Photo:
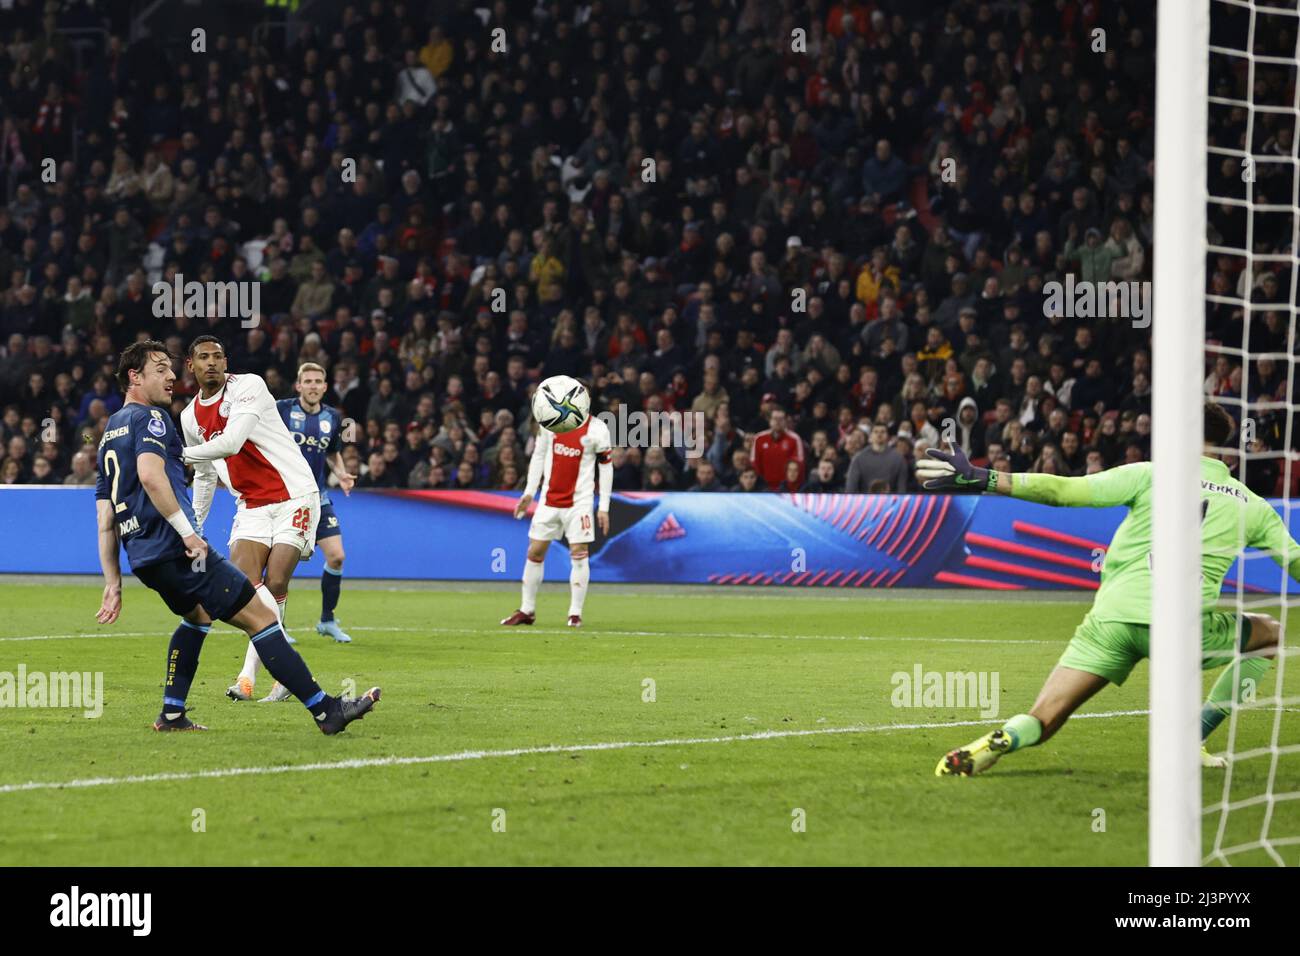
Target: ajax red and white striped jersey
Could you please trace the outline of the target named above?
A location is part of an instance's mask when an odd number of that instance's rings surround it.
[[[527,493],[534,493],[540,478],[540,492],[537,500],[549,506],[558,508],[579,507],[591,508],[595,495],[596,465],[609,462],[612,449],[610,432],[605,423],[594,416],[590,416],[583,425],[567,433],[557,434],[543,428],[539,432],[530,465]],[[540,476],[535,465],[540,461],[542,467]]]
[[[239,506],[251,508],[277,503],[317,492],[317,484],[305,459],[294,442],[263,379],[255,374],[230,374],[222,390],[208,400],[198,395],[181,413],[181,422],[187,446],[209,441],[223,433],[232,417],[248,414],[257,415],[257,423],[237,454],[211,462],[222,482],[237,495]]]

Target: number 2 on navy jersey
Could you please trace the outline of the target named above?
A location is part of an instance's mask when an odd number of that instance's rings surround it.
[[[121,469],[116,450],[110,449],[105,452],[104,459],[105,471],[111,473],[111,484],[110,495],[115,507],[115,513],[119,513],[127,509],[126,502],[118,502],[117,498],[121,473]]]

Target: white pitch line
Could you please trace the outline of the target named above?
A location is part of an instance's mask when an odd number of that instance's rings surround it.
[[[57,789],[89,788],[140,783],[169,782],[242,776],[416,765],[525,756],[732,743],[803,737],[929,729],[940,729],[998,724],[999,718],[961,721],[856,726],[799,730],[776,730],[725,736],[663,739],[647,741],[621,741],[527,747],[496,750],[473,750],[427,756],[359,758],[341,761],[291,765],[266,766],[76,779],[69,781],[34,781],[21,784],[0,785],[0,794]],[[1127,710],[1074,715],[1073,720],[1145,716],[1148,710]]]
[[[745,638],[775,640],[888,641],[907,641],[940,643],[1034,645],[1063,645],[1068,640],[1004,639],[986,639],[893,635],[863,635],[694,632],[690,631],[606,630],[589,629],[585,634],[576,635],[572,629],[531,627],[524,631],[506,631],[498,626],[477,628],[413,627],[373,627],[361,626],[348,629],[357,632],[366,632],[467,635],[495,635],[504,637],[537,634],[602,637],[725,638]],[[142,637],[168,637],[164,630],[145,632],[119,632],[107,631],[76,634],[55,634],[0,637],[0,642],[11,642]],[[213,632],[220,634],[237,632],[224,628]]]

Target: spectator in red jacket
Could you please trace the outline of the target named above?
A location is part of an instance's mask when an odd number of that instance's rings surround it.
[[[793,461],[798,464],[798,478],[793,483],[796,488],[804,482],[806,475],[806,467],[804,443],[798,434],[787,429],[787,417],[784,410],[777,408],[772,410],[769,419],[769,429],[758,433],[755,437],[752,456],[753,466],[768,487],[775,488],[787,480],[787,463]]]

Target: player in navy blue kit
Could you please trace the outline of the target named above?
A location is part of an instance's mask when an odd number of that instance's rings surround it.
[[[276,403],[281,416],[315,476],[320,491],[321,513],[316,533],[316,544],[324,553],[325,565],[321,578],[322,610],[317,632],[341,643],[350,643],[351,639],[334,616],[340,594],[344,557],[341,529],[329,496],[326,481],[326,468],[336,476],[345,495],[349,495],[357,477],[347,472],[341,456],[343,419],[337,410],[321,403],[327,388],[325,370],[316,363],[304,363],[299,369],[295,388],[299,398],[281,400]]]
[[[122,582],[118,544],[124,547],[136,578],[160,594],[168,608],[183,618],[170,640],[161,713],[153,725],[157,731],[205,730],[186,716],[186,699],[196,671],[202,645],[215,617],[247,632],[267,669],[305,705],[322,731],[334,735],[368,712],[381,695],[377,686],[358,699],[332,697],[322,692],[303,660],[288,644],[275,612],[255,596],[253,586],[242,572],[213,549],[193,530],[194,515],[186,490],[181,441],[169,412],[175,378],[172,357],[160,341],[135,342],[122,352],[117,377],[126,397],[123,407],[109,419],[98,449],[99,474],[96,491],[99,558],[106,583],[102,603],[96,616],[101,625],[116,622],[122,610]]]

